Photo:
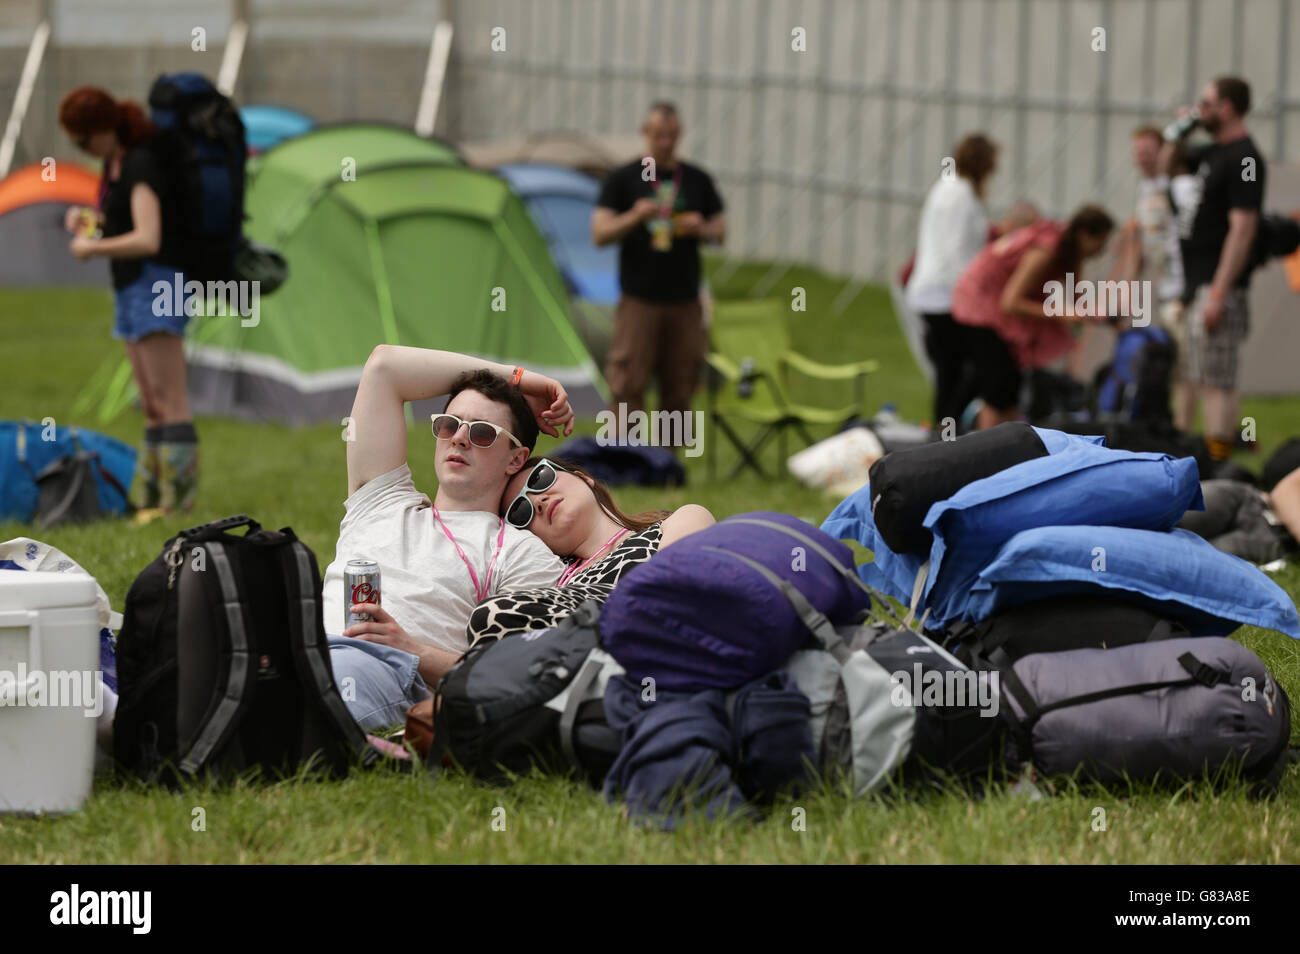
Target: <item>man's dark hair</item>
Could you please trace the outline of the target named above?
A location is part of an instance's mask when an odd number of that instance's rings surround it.
[[[1250,85],[1243,79],[1233,76],[1220,76],[1213,81],[1219,97],[1231,103],[1238,117],[1243,117],[1249,112],[1251,105]]]
[[[667,118],[678,118],[679,113],[675,103],[667,100],[657,100],[652,102],[647,111],[647,116],[657,112],[661,113]]]
[[[539,433],[539,428],[529,405],[519,389],[497,374],[485,368],[464,372],[457,377],[449,390],[444,412],[458,394],[466,390],[476,391],[492,401],[506,405],[510,411],[512,420],[511,433],[531,452],[535,447]]]

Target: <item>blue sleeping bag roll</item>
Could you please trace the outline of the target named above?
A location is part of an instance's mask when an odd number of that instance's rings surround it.
[[[1118,527],[1054,526],[1023,531],[1010,539],[979,574],[964,605],[962,618],[972,621],[984,619],[1003,609],[1061,593],[1118,593],[1165,616],[1183,621],[1193,636],[1226,636],[1242,624],[1260,626],[1300,639],[1300,622],[1294,602],[1275,582],[1250,563],[1219,550],[1192,532],[1177,528],[1163,532]]]
[[[1097,437],[1081,437],[1036,427],[1049,453],[969,484],[930,508],[923,523],[935,536],[929,554],[898,554],[887,547],[871,517],[871,489],[865,486],[839,504],[821,527],[836,539],[853,538],[874,553],[874,560],[859,567],[859,575],[870,585],[909,605],[923,567],[925,571],[917,612],[930,611],[929,621],[937,626],[969,617],[970,587],[1006,541],[1023,530],[1059,525],[1120,526],[1146,530],[1167,530],[1174,526],[1187,509],[1204,509],[1195,460],[1107,449]]]

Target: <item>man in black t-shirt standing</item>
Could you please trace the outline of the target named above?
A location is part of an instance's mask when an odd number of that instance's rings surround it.
[[[616,414],[621,403],[630,413],[644,408],[644,393],[652,372],[657,376],[661,409],[688,413],[707,348],[700,297],[700,241],[722,243],[726,228],[722,201],[709,174],[674,157],[682,126],[673,104],[659,101],[651,106],[641,130],[647,140],[647,156],[613,170],[605,180],[591,221],[592,239],[597,246],[620,242],[619,274],[621,290],[605,372]]]
[[[1184,292],[1187,350],[1184,366],[1187,384],[1201,399],[1206,437],[1213,459],[1226,460],[1234,449],[1238,414],[1238,351],[1249,330],[1248,299],[1251,248],[1258,228],[1265,185],[1265,162],[1243,122],[1251,103],[1249,84],[1237,77],[1220,77],[1205,85],[1194,119],[1189,115],[1167,129],[1163,157],[1167,165],[1174,161],[1178,141],[1198,123],[1215,139],[1211,145],[1183,151],[1182,156],[1197,181],[1189,200],[1177,209],[1185,281]]]

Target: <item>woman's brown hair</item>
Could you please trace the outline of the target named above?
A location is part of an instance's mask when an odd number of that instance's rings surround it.
[[[579,477],[588,483],[599,506],[612,519],[621,526],[634,532],[641,532],[670,515],[672,511],[662,510],[645,511],[630,515],[622,511],[617,505],[607,487],[600,481],[583,471],[581,467],[562,458],[545,457],[550,461],[566,471]],[[544,458],[540,456],[534,456],[527,459],[519,473],[527,473]]]
[[[982,133],[973,133],[963,137],[957,145],[954,154],[955,170],[958,175],[969,180],[977,196],[983,199],[983,185],[995,167],[998,147]]]
[[[1068,273],[1077,273],[1081,267],[1082,258],[1078,239],[1083,233],[1095,238],[1103,238],[1111,233],[1115,227],[1115,221],[1105,209],[1095,204],[1085,204],[1075,211],[1058,240],[1048,268],[1048,274],[1053,276]]]
[[[106,91],[98,87],[82,86],[65,95],[59,107],[59,124],[73,137],[79,139],[108,130],[114,131],[121,145],[128,149],[152,137],[157,131],[139,104],[128,101],[117,101]]]

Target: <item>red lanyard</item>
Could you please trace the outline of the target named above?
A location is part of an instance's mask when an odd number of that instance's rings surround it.
[[[434,517],[444,533],[452,543],[461,559],[467,569],[475,590],[476,598],[480,602],[488,596],[495,567],[503,546],[505,522],[504,517],[500,518],[501,522],[496,549],[488,569],[485,580],[481,586],[476,572],[454,536],[443,522],[436,507],[431,509]]]

